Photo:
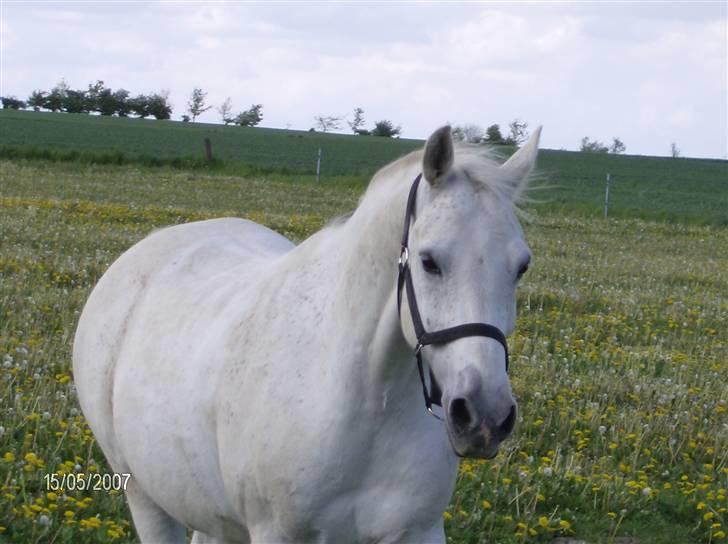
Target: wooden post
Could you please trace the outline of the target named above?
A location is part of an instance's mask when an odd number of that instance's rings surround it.
[[[213,158],[212,151],[211,143],[210,139],[206,137],[205,139],[204,137],[204,144],[205,148],[206,158],[208,162],[212,162]]]
[[[317,157],[316,170],[316,181],[319,182],[320,180],[320,172],[321,158],[322,150],[320,146],[318,149]]]
[[[605,193],[604,212],[604,217],[607,218],[608,216],[609,194],[610,185],[611,181],[611,174],[607,172],[606,179],[606,189]]]

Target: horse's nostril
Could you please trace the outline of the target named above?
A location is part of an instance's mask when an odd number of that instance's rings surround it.
[[[453,426],[459,430],[466,431],[471,429],[474,423],[473,419],[469,410],[467,400],[463,398],[455,398],[450,404],[450,419]]]
[[[497,428],[497,432],[498,436],[502,439],[506,438],[512,431],[515,425],[517,409],[516,411],[516,404],[512,405],[508,415],[503,421]]]

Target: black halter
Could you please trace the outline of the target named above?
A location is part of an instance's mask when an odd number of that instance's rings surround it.
[[[406,209],[399,262],[398,289],[398,312],[401,316],[402,289],[406,287],[408,303],[417,340],[415,351],[419,374],[421,380],[426,407],[429,412],[437,417],[430,407],[434,404],[442,407],[441,398],[442,393],[431,369],[429,369],[431,390],[428,390],[425,380],[421,353],[424,346],[434,344],[444,344],[461,338],[477,336],[489,337],[498,341],[502,346],[505,352],[505,365],[508,372],[509,361],[507,344],[505,336],[500,329],[492,325],[484,323],[469,323],[431,332],[425,330],[417,304],[409,264],[409,256],[408,243],[410,224],[415,211],[416,193],[423,174],[419,174],[415,179],[409,193]]]

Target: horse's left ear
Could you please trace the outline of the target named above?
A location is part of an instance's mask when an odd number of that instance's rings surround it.
[[[532,170],[535,164],[538,153],[538,144],[542,127],[540,125],[533,133],[526,144],[515,152],[500,168],[506,173],[506,177],[512,190],[511,195],[515,200],[525,189],[528,183],[529,174]]]
[[[426,180],[434,186],[444,174],[449,171],[453,164],[454,152],[450,126],[443,126],[435,131],[428,139],[425,146],[423,158],[423,173]]]

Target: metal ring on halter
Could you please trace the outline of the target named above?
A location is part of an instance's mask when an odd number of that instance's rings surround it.
[[[444,421],[444,418],[436,414],[432,409],[431,405],[426,407],[427,410],[432,416],[441,421]]]
[[[408,248],[406,247],[402,247],[399,259],[399,264],[400,268],[404,268],[408,264],[409,256]]]

